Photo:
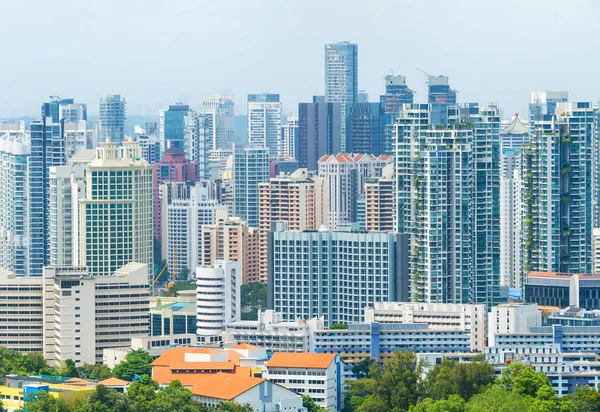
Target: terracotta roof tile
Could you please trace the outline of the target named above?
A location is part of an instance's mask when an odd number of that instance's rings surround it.
[[[258,346],[246,343],[242,343],[229,348],[232,349],[260,349],[260,347]]]
[[[304,353],[286,353],[278,352],[273,354],[271,358],[266,364],[267,368],[272,367],[308,368],[319,369],[326,369],[334,361],[336,354],[326,354]]]
[[[265,381],[265,378],[245,377],[235,375],[220,373],[204,376],[190,389],[193,395],[213,398],[225,400],[231,400],[258,385]]]
[[[99,382],[98,381],[98,385],[101,385],[109,387],[112,386],[126,386],[130,384],[130,382],[128,381],[113,377],[106,379]]]

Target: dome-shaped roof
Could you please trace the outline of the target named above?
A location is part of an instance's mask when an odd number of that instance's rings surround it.
[[[500,135],[520,135],[529,134],[529,127],[524,124],[520,119],[517,113],[514,119],[505,129],[500,131]]]

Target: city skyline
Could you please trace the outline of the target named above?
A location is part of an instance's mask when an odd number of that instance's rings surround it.
[[[1,15],[12,16],[0,30],[7,39],[15,32],[22,32],[20,41],[5,45],[7,55],[22,55],[21,64],[5,66],[1,82],[0,117],[31,116],[36,114],[39,100],[51,95],[71,96],[88,105],[90,115],[97,115],[99,99],[108,93],[120,93],[128,102],[128,114],[155,115],[158,109],[179,102],[198,108],[209,93],[234,93],[238,114],[244,114],[246,94],[264,91],[281,94],[284,114],[295,113],[299,102],[310,102],[313,95],[324,94],[324,44],[348,40],[359,45],[359,89],[368,91],[372,102],[384,91],[384,76],[392,73],[407,76],[407,84],[416,91],[415,102],[424,102],[426,98],[425,78],[416,68],[420,68],[433,75],[447,75],[461,102],[499,103],[506,119],[516,111],[524,113],[531,90],[569,90],[574,101],[593,101],[600,91],[584,67],[597,67],[599,57],[587,50],[584,42],[571,41],[560,33],[577,32],[579,36],[594,38],[598,31],[592,20],[599,5],[588,0],[569,4],[537,1],[524,4],[511,0],[498,4],[462,3],[458,5],[438,5],[442,12],[430,14],[431,3],[379,2],[347,7],[341,1],[318,5],[317,14],[311,4],[299,3],[278,4],[256,9],[242,2],[226,7],[216,3],[202,5],[182,0],[167,8],[158,2],[82,4],[65,0],[28,10],[21,4],[1,4]],[[59,32],[50,29],[50,24],[65,10],[69,10],[71,46],[56,49],[36,47],[40,30],[48,42],[58,41]],[[536,58],[566,47],[584,69],[553,65],[540,69]],[[203,64],[204,58],[190,57],[186,64],[173,64],[188,55],[184,48],[170,47],[174,40],[185,37],[202,39],[201,56],[208,56],[215,64]],[[456,37],[455,48],[439,40],[450,21]],[[151,27],[166,24],[161,32],[130,27],[131,16]],[[203,30],[195,30],[194,18],[208,14]],[[114,31],[96,30],[108,17],[114,22]],[[324,24],[334,12],[346,24]],[[24,33],[19,29],[23,23],[37,28]],[[223,20],[236,29],[222,30]],[[408,13],[400,26],[393,23]],[[537,44],[534,54],[526,45]],[[305,21],[311,21],[311,30],[306,29]],[[176,26],[168,24],[170,20],[180,22]],[[261,31],[255,27],[270,27]]]

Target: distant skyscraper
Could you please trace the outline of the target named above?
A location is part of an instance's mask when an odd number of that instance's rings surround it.
[[[234,197],[234,214],[247,222],[249,227],[257,228],[259,223],[258,184],[269,180],[269,149],[262,147],[239,147],[234,144],[233,167]]]
[[[530,126],[535,121],[540,121],[544,120],[549,121],[555,113],[556,108],[558,103],[564,103],[568,102],[568,91],[546,91],[544,92],[533,92],[530,94],[529,115]]]
[[[30,243],[28,235],[29,230],[28,223],[30,210],[27,204],[29,183],[28,178],[29,171],[30,147],[20,138],[0,138],[0,263],[0,267],[9,270],[18,276],[25,276],[30,274],[29,265],[29,259],[30,255],[29,248]]]
[[[126,101],[119,95],[107,95],[106,97],[100,100],[99,111],[99,118],[100,123],[99,132],[99,142],[104,142],[107,138],[111,141],[119,144],[123,141],[125,134],[126,108]]]
[[[368,153],[378,156],[382,153],[383,123],[383,109],[381,103],[355,103],[346,105],[346,151],[349,153]]]
[[[273,94],[264,93],[260,94],[248,94],[248,141],[250,145],[259,146],[268,148],[271,156],[278,157],[281,153],[281,104],[279,94]]]
[[[45,118],[49,117],[52,118],[52,122],[57,123],[61,120],[64,120],[61,116],[61,107],[72,105],[74,104],[74,99],[70,98],[62,98],[58,96],[50,96],[46,102],[42,104],[41,113],[41,117]]]
[[[528,143],[530,138],[529,127],[524,124],[516,113],[515,117],[508,127],[504,128],[500,133],[501,141],[501,152],[505,153],[512,150],[520,150],[522,146]]]
[[[448,76],[428,76],[428,99],[431,109],[430,121],[432,125],[442,125],[443,127],[447,127],[449,122],[449,115],[448,111],[449,107],[456,104],[456,91],[450,88]]]
[[[523,149],[522,172],[522,208],[524,238],[522,255],[524,272],[537,271],[588,273],[592,270],[592,171],[592,158],[594,111],[590,102],[558,102],[554,109],[554,114],[543,115],[541,120],[534,120],[530,125],[533,140]]]
[[[393,164],[390,164],[383,168],[382,177],[365,179],[364,201],[365,207],[364,228],[370,232],[388,232],[392,233],[394,229],[394,195]]]
[[[62,120],[66,123],[78,123],[81,121],[87,121],[87,104],[75,103],[65,103],[59,105],[59,119]],[[73,100],[71,99],[64,99],[67,100]]]
[[[385,154],[393,154],[393,125],[400,114],[401,104],[412,104],[414,93],[406,84],[406,77],[398,75],[389,75],[385,77],[385,94],[380,97],[383,113],[383,134],[381,152]]]
[[[299,123],[297,115],[291,115],[287,117],[287,123],[282,126],[282,137],[281,156],[288,156],[293,158],[299,161]]]
[[[500,285],[512,288],[520,288],[524,286],[524,275],[520,258],[521,254],[522,231],[521,204],[522,200],[521,193],[520,164],[521,155],[519,149],[510,149],[502,154],[500,164]]]
[[[148,264],[148,274],[150,281],[153,271],[153,226],[152,167],[142,158],[139,143],[125,140],[120,148],[116,142],[102,142],[96,150],[96,158],[86,168],[86,197],[80,201],[80,265],[87,266],[92,276],[110,276],[119,268],[131,262]]]
[[[164,120],[161,126],[163,129],[159,134],[163,139],[163,145],[162,150],[165,151],[171,148],[178,148],[183,150],[184,146],[186,127],[186,116],[189,116],[190,110],[189,106],[179,103],[169,106],[169,109],[164,112]]]
[[[325,45],[325,101],[328,103],[352,103],[358,101],[358,45],[350,42],[340,42]]]
[[[235,114],[233,96],[227,95],[213,94],[206,97],[203,103],[203,110],[202,115],[206,117],[206,121],[207,137],[210,145],[207,150],[218,149],[224,149],[231,150],[234,137],[234,120]]]
[[[342,152],[342,123],[346,122],[342,114],[342,104],[338,103],[324,103],[315,97],[313,103],[299,103],[299,150],[298,159],[300,162],[300,167],[304,167],[310,170],[317,170],[319,158],[327,154],[336,154]]]

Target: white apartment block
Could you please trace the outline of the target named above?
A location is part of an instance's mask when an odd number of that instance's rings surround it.
[[[273,354],[269,361],[265,364],[267,371],[267,379],[273,382],[292,390],[301,395],[309,396],[321,407],[331,411],[339,411],[341,407],[343,382],[341,382],[341,362],[337,354],[289,353],[278,352]]]
[[[383,168],[392,162],[391,156],[383,155],[376,157],[372,155],[362,154],[355,155],[344,153],[335,155],[324,155],[318,162],[318,175],[323,181],[322,205],[327,205],[327,209],[324,214],[323,224],[328,226],[330,230],[337,230],[341,225],[356,221],[356,203],[364,194],[365,182],[366,178],[381,177]]]
[[[597,274],[600,273],[600,228],[594,228],[593,231],[593,272]]]
[[[365,323],[394,324],[411,324],[416,323],[427,324],[431,330],[442,331],[460,330],[469,333],[471,337],[471,350],[482,351],[486,343],[486,320],[487,314],[484,304],[456,304],[434,303],[404,302],[378,302],[372,307],[365,308]]]
[[[234,123],[235,113],[233,96],[229,95],[211,94],[206,97],[203,102],[203,111],[202,115],[207,119],[207,136],[210,143],[210,149],[231,149],[234,137]]]
[[[287,117],[287,123],[282,126],[282,139],[281,156],[288,156],[298,160],[299,154],[300,153],[296,153],[296,142],[299,137],[299,120],[297,115],[291,115]]]
[[[281,135],[282,131],[281,126],[281,110],[282,106],[278,94],[272,94],[264,93],[262,94],[252,94],[248,95],[248,141],[250,145],[261,147],[267,147],[272,158],[281,156]]]
[[[88,267],[91,276],[107,276],[112,274],[119,268],[133,261],[147,264],[148,278],[152,279],[153,255],[153,168],[142,156],[140,144],[129,139],[122,142],[122,147],[110,141],[100,143],[96,151],[96,157],[86,168],[86,197],[80,200],[80,254],[79,265]]]
[[[49,204],[50,234],[49,243],[50,247],[49,262],[50,266],[78,266],[80,241],[79,236],[79,200],[85,198],[85,165],[80,165],[63,166],[51,167],[49,172],[50,194]]]
[[[531,327],[541,326],[541,313],[538,308],[537,304],[508,303],[492,307],[488,316],[488,346],[495,346],[496,342],[496,334],[528,333]]]
[[[86,120],[81,120],[77,122],[67,122],[65,121],[63,129],[64,135],[65,150],[67,158],[70,158],[74,155],[82,150],[90,149],[94,149],[94,141],[95,139],[93,130],[88,129]]]
[[[238,321],[241,315],[240,304],[241,270],[239,262],[227,261],[217,261],[211,266],[201,266],[196,269],[197,313],[197,328],[198,342],[202,344],[220,343],[224,324],[229,322]]]
[[[201,265],[203,225],[213,225],[216,221],[217,212],[221,211],[227,214],[228,210],[227,206],[220,204],[210,196],[210,191],[208,187],[197,184],[189,189],[189,197],[174,199],[166,206],[166,219],[163,219],[163,232],[166,236],[167,247],[165,256],[170,272],[179,274],[185,267],[192,272],[196,267]]]
[[[282,318],[282,314],[271,310],[259,311],[258,320],[243,320],[235,322],[226,323],[224,326],[223,339],[224,344],[236,344],[246,343],[264,348],[268,353],[279,352],[310,352],[312,349],[312,331],[324,329],[324,319],[316,317],[308,320],[301,320],[285,322]]]

